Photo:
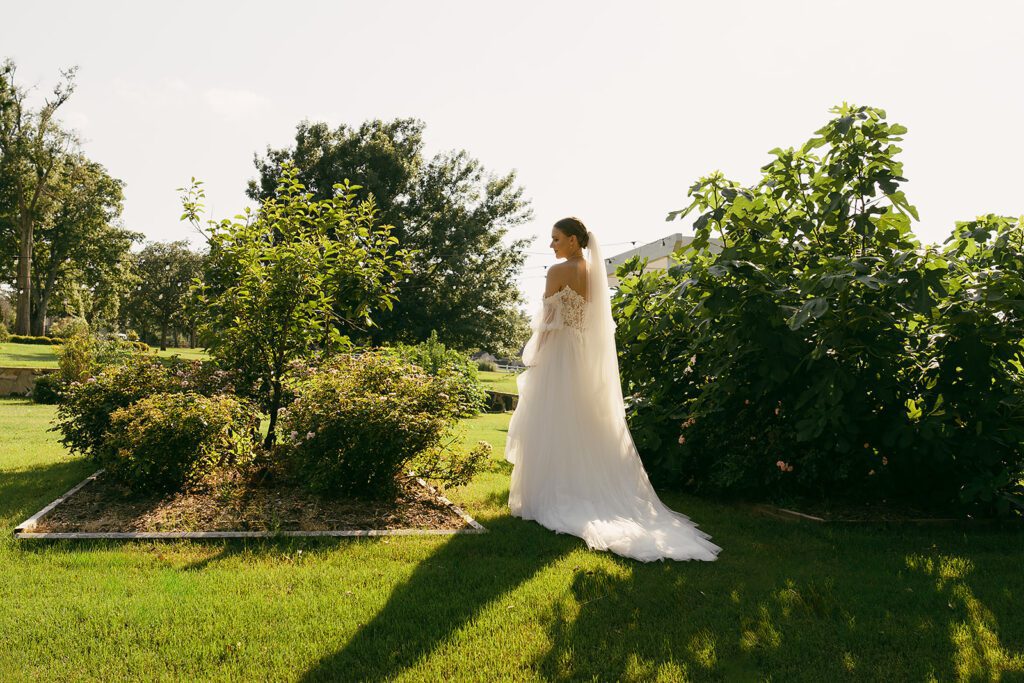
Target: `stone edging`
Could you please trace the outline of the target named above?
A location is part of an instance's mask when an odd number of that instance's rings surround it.
[[[456,530],[436,529],[380,529],[324,531],[229,531],[207,532],[55,532],[39,533],[30,531],[44,515],[63,502],[101,474],[104,469],[100,469],[13,529],[14,539],[183,539],[238,538],[305,537],[346,537],[369,536],[446,535],[485,533],[489,531],[419,476],[414,480],[437,496],[439,500],[462,518],[471,527]]]

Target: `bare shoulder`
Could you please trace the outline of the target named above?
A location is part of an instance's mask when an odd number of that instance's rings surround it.
[[[566,267],[571,265],[566,262],[562,262],[551,265],[547,270],[546,275],[546,285],[544,294],[545,298],[551,296],[568,284],[571,278],[571,271]]]

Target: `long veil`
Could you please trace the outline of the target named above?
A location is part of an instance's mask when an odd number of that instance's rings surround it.
[[[587,270],[588,302],[585,316],[583,353],[585,358],[585,367],[591,370],[594,383],[594,397],[601,414],[608,417],[620,417],[625,419],[625,411],[619,372],[615,339],[615,323],[612,317],[607,273],[599,242],[593,232],[588,231],[588,265]]]

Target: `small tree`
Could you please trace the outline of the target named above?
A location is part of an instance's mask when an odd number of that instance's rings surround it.
[[[390,235],[391,226],[376,226],[376,210],[371,200],[355,203],[355,186],[347,183],[335,185],[335,195],[318,201],[298,181],[295,166],[284,166],[275,194],[263,202],[256,214],[248,209],[233,220],[209,221],[206,234],[210,249],[203,283],[196,283],[195,293],[206,314],[201,327],[213,356],[248,380],[256,397],[269,413],[269,430],[264,444],[269,448],[275,443],[278,412],[282,403],[283,381],[291,361],[319,352],[329,354],[352,346],[347,332],[361,323],[373,325],[372,312],[393,306],[396,274],[408,272],[406,249],[392,250],[398,239]],[[204,192],[196,180],[183,192],[184,218],[199,228]]]

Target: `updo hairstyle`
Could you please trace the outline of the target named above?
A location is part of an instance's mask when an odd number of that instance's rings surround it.
[[[572,217],[568,217],[557,221],[553,226],[567,236],[575,235],[581,248],[586,248],[589,242],[588,231],[584,224],[578,218]]]

